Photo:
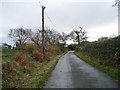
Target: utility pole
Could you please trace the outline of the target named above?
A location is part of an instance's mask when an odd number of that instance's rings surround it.
[[[45,43],[44,32],[45,34],[44,25],[44,11],[45,7],[43,5],[42,8],[42,52],[44,56],[45,54]]]
[[[113,7],[118,6],[118,37],[120,34],[120,24],[119,26],[120,18],[120,0],[115,0],[115,4],[111,6]]]
[[[120,0],[119,0],[118,5],[118,37],[120,34]]]

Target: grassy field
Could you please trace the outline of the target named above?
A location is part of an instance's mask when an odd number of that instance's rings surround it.
[[[3,82],[3,88],[42,88],[45,84],[45,82],[48,78],[50,74],[54,68],[59,59],[63,54],[64,53],[58,54],[60,55],[55,55],[50,57],[49,60],[41,62],[35,60],[25,51],[23,52],[26,52],[26,61],[30,63],[30,65],[28,66],[23,66],[19,65],[16,61],[12,60],[11,56],[12,57],[17,51],[18,53],[18,50],[12,50],[4,49],[3,52],[3,56],[4,54],[2,61],[3,61],[2,64],[3,79],[2,84]]]
[[[5,63],[10,60],[10,58],[19,50],[13,49],[2,49],[2,63]]]

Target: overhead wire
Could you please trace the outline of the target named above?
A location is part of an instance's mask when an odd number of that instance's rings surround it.
[[[47,13],[45,12],[46,15],[49,20],[54,27],[56,28],[55,24],[53,22]]]
[[[52,25],[56,28],[56,26],[51,19],[49,15],[48,15],[46,11],[45,10],[45,14]],[[42,5],[43,6],[41,2],[39,0],[39,3],[42,9]]]

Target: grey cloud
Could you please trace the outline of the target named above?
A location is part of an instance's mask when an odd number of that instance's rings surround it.
[[[103,24],[108,24],[114,21],[117,17],[116,12],[117,14],[117,10],[116,10],[112,7],[112,3],[107,3],[109,2],[104,3],[98,2],[94,3],[96,2],[92,2],[86,3],[86,2],[84,3],[66,3],[62,5],[61,4],[61,8],[58,8],[54,7],[54,9],[49,11],[48,9],[48,11],[50,15],[56,24],[60,26],[67,27],[71,27],[71,28],[77,25],[80,25],[90,27],[94,27],[99,25],[99,26]]]
[[[72,29],[73,28],[77,28],[78,26],[82,26],[88,30],[91,28],[95,28],[99,26],[106,25],[114,22],[115,19],[116,21],[117,15],[117,8],[113,8],[112,5],[115,3],[111,2],[60,2],[62,3],[56,2],[44,2],[43,0],[43,2],[46,7],[45,11],[50,17],[52,21],[56,27],[54,27],[48,19],[46,15],[45,16],[45,26],[49,26],[50,28],[54,28],[60,32],[62,32],[64,31],[69,33]],[[0,17],[2,16],[2,27],[3,32],[4,30],[6,31],[2,33],[7,35],[10,28],[15,28],[23,26],[24,27],[33,28],[37,27],[35,28],[41,27],[41,9],[39,3],[35,2],[2,2],[2,15],[0,15]]]

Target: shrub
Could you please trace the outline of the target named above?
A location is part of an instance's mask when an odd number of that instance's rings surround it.
[[[114,66],[116,67],[120,67],[120,52],[116,52],[114,56]]]
[[[32,44],[27,44],[26,46],[26,50],[31,54],[35,49],[39,49],[36,45]]]
[[[26,56],[25,53],[20,51],[21,52],[17,52],[12,58],[12,60],[13,60],[19,64],[21,67],[22,65],[23,70],[21,70],[25,73],[30,72],[30,67],[31,69],[32,63],[30,61],[26,60]]]
[[[22,52],[19,52],[15,53],[16,54],[12,57],[12,61],[13,60],[19,63],[19,65],[24,66],[27,64],[26,59],[26,57],[24,53]]]
[[[55,45],[50,45],[52,46],[48,46],[48,55],[51,56],[57,55],[61,52],[60,51],[59,47]]]
[[[120,37],[114,37],[116,38],[112,38],[105,40],[98,41],[92,42],[90,42],[83,46],[79,47],[80,48],[76,51],[79,51],[83,53],[85,53],[92,57],[95,57],[96,59],[100,59],[100,64],[103,64],[115,67],[120,67],[120,60],[119,62],[120,56],[119,58],[120,54],[119,52],[120,50]]]
[[[35,50],[32,52],[32,57],[38,61],[40,61],[44,60],[44,56],[43,53],[39,52],[41,51]]]

